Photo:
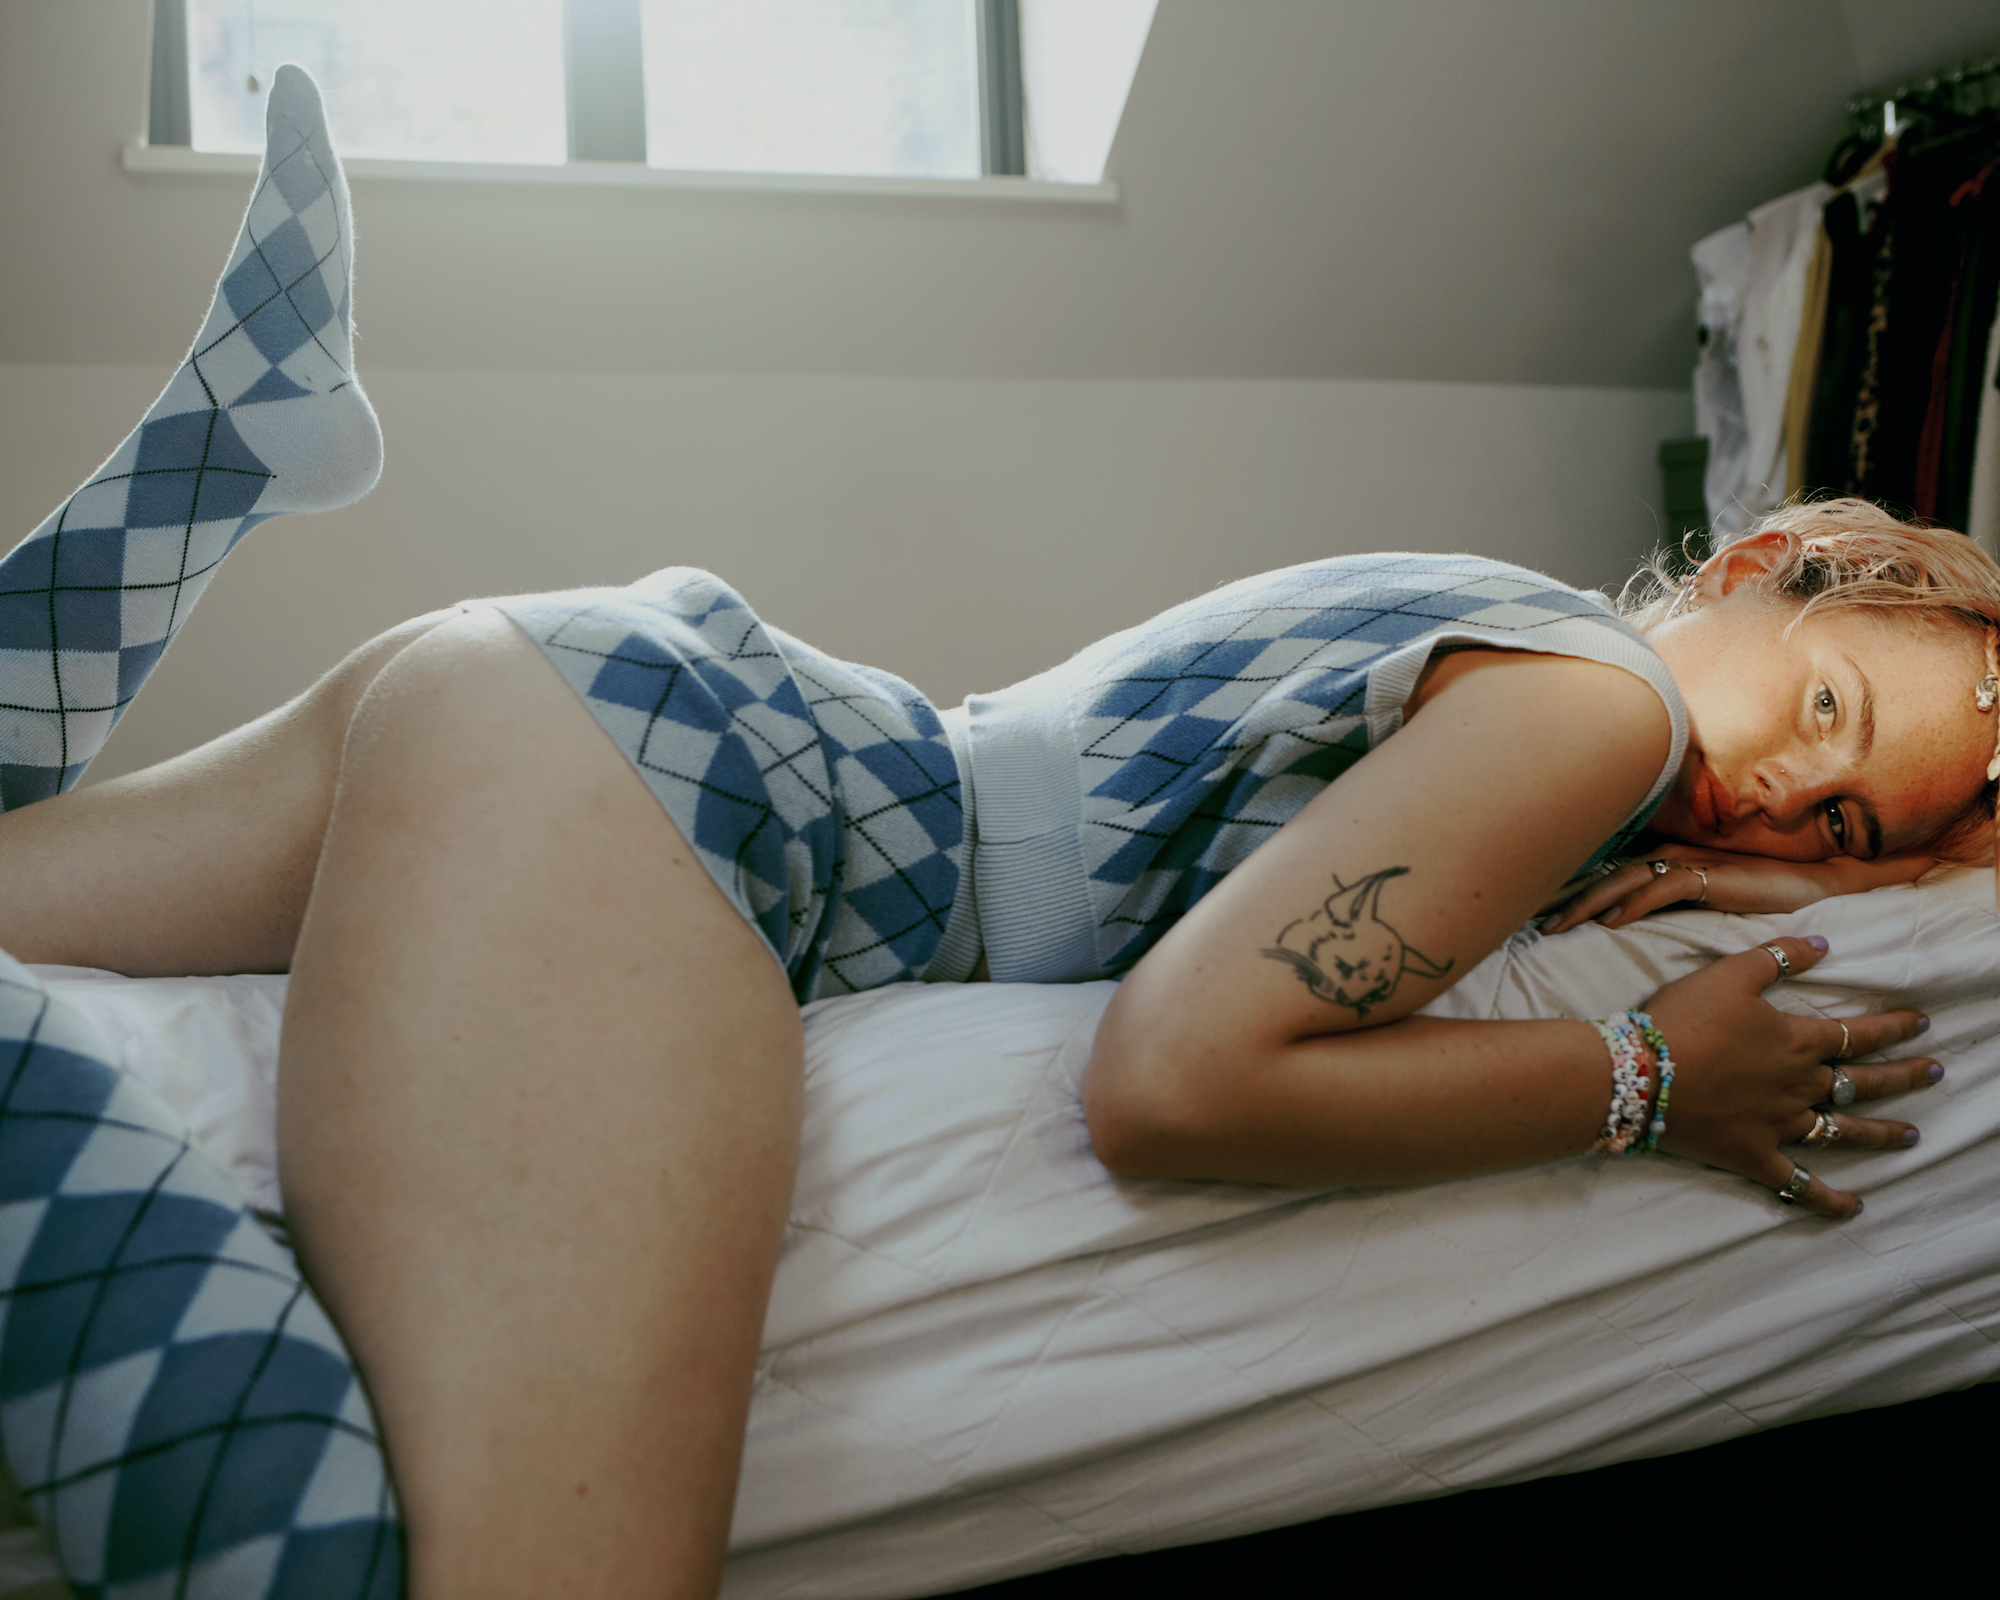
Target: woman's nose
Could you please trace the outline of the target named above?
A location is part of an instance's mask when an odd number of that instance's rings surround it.
[[[1752,773],[1757,792],[1755,804],[1774,821],[1791,821],[1813,804],[1819,790],[1825,787],[1825,776],[1809,763],[1795,759],[1784,761],[1772,758],[1757,764]]]

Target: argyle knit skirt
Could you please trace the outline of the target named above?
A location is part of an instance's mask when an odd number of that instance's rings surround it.
[[[669,567],[625,588],[577,590],[493,600],[542,650],[638,772],[715,882],[770,946],[801,1002],[922,977],[944,939],[958,893],[965,852],[965,814],[957,764],[937,711],[915,688],[891,674],[831,657],[764,624],[732,588],[700,569]]]

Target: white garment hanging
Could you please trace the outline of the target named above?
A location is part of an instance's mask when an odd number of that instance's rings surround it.
[[[1700,288],[1699,312],[1703,338],[1693,377],[1696,429],[1710,442],[1703,489],[1713,541],[1741,532],[1744,523],[1736,506],[1747,478],[1749,443],[1736,349],[1752,256],[1750,231],[1747,222],[1736,222],[1696,243],[1692,255]]]
[[[1724,544],[1744,531],[1752,520],[1783,502],[1787,477],[1785,413],[1812,253],[1823,207],[1835,191],[1817,182],[1758,207],[1745,221],[1720,231],[1694,247],[1695,266],[1702,281],[1702,323],[1709,333],[1696,374],[1697,423],[1711,441],[1705,484],[1712,544]]]
[[[1996,317],[1989,337],[1983,370],[1975,445],[1974,468],[1966,532],[1989,553],[2000,557],[2000,392],[1996,392],[1996,374],[2000,374],[2000,313]]]
[[[1785,431],[1785,415],[1813,251],[1824,207],[1834,192],[1830,186],[1816,182],[1750,212],[1752,263],[1737,351],[1748,439],[1747,479],[1741,502],[1747,517],[1757,516],[1782,504],[1789,475]]]

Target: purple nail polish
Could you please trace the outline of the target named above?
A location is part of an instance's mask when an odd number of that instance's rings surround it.
[[[1931,1026],[1931,1019],[1927,1016],[1920,1016],[1916,1030],[1919,1035],[1928,1032]]]
[[[1944,1069],[1940,1063],[1933,1063],[1930,1067],[1928,1073],[1928,1081],[1933,1084],[1939,1082],[1944,1074]]]
[[[1823,954],[1829,949],[1829,943],[1826,938],[1817,935],[1807,936],[1806,942],[1817,951]]]
[[[1912,1128],[1905,1131],[1902,1142],[1906,1148],[1913,1147],[1918,1144],[1921,1136],[1917,1129]]]
[[[1852,1215],[1857,1217],[1862,1214],[1866,1203],[1858,1198]]]

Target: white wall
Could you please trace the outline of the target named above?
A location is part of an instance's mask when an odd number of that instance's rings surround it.
[[[1529,562],[1578,583],[1614,583],[1656,537],[1657,442],[1692,425],[1679,386],[1691,355],[1689,241],[1814,170],[1836,133],[1844,94],[2000,31],[1987,0],[1164,0],[1108,164],[1125,200],[1108,209],[362,181],[356,184],[361,364],[388,426],[389,476],[357,509],[260,532],[231,562],[98,767],[101,775],[163,755],[273,705],[371,630],[465,594],[624,579],[673,559],[721,569],[781,626],[909,676],[942,701],[1032,670],[1093,636],[1228,576],[1325,553],[1396,545],[1469,549]],[[243,180],[124,173],[116,151],[142,128],[150,0],[0,0],[0,531],[28,529],[102,458],[144,407],[192,333],[248,189]]]
[[[826,648],[901,672],[943,703],[1036,671],[1092,638],[1236,575],[1329,554],[1382,548],[1463,549],[1533,564],[1581,584],[1617,583],[1656,540],[1654,442],[1690,426],[1682,393],[1331,381],[1029,381],[384,372],[367,379],[390,441],[384,483],[353,509],[261,528],[231,559],[92,773],[97,779],[168,755],[275,705],[373,630],[465,596],[628,580],[660,564],[691,562],[726,574],[770,620]],[[106,454],[164,377],[150,368],[0,366],[0,525],[29,528]]]
[[[1108,161],[1124,197],[1115,209],[363,180],[356,184],[365,362],[482,370],[801,372],[942,377],[1328,377],[1660,387],[1684,382],[1693,292],[1687,245],[1817,170],[1840,132],[1842,100],[1894,60],[1933,59],[2000,31],[1990,0],[1198,0],[1161,0]],[[206,291],[247,186],[234,180],[120,172],[115,152],[144,127],[149,0],[0,0],[0,342],[0,362],[172,360],[186,336],[182,310]]]

